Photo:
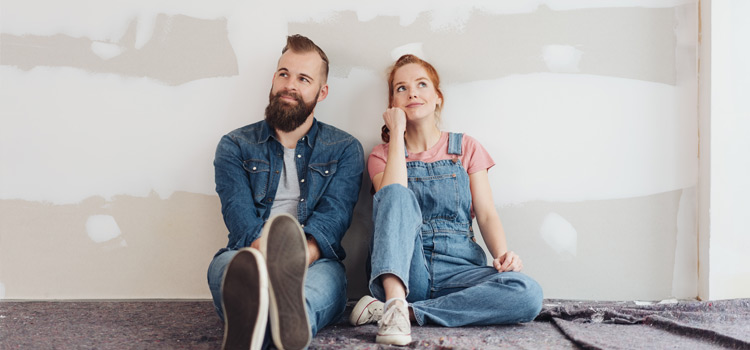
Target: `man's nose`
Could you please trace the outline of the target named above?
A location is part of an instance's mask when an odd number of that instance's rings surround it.
[[[298,87],[297,84],[297,82],[293,79],[288,79],[284,82],[283,87],[283,89],[286,91],[294,91],[296,92]]]

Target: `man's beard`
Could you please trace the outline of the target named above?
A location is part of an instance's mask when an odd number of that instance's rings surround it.
[[[316,105],[320,90],[310,104],[306,104],[299,94],[281,91],[275,95],[269,92],[269,103],[265,111],[265,119],[271,128],[284,132],[290,132],[296,129],[306,121],[308,116],[312,113]],[[292,97],[297,101],[297,105],[291,105],[281,100],[282,96],[288,96]]]

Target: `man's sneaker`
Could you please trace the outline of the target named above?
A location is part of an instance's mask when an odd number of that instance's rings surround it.
[[[409,344],[411,341],[409,313],[408,308],[402,301],[397,300],[390,303],[379,323],[378,333],[376,337],[376,342],[382,344],[387,344],[403,346]]]
[[[364,295],[354,307],[349,319],[351,325],[356,326],[378,322],[382,318],[384,303],[368,295]]]
[[[265,263],[262,254],[254,248],[244,248],[235,255],[226,268],[221,291],[225,325],[222,349],[235,349],[252,350],[261,349],[265,335],[268,316],[268,277]]]
[[[295,218],[287,214],[281,214],[272,217],[265,223],[261,236],[261,250],[265,256],[268,270],[269,282],[270,306],[269,310],[272,336],[276,347],[287,350],[302,349],[308,346],[311,340],[311,331],[307,313],[304,292],[304,282],[306,277],[308,256],[307,243],[304,232]]]

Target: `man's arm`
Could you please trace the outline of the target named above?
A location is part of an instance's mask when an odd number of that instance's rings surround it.
[[[361,185],[364,166],[364,154],[361,144],[354,138],[342,153],[337,165],[337,171],[316,205],[304,226],[304,231],[313,237],[320,251],[320,258],[325,258],[339,260],[343,260],[343,249],[340,242],[351,223],[354,207],[358,199]]]
[[[247,173],[243,167],[243,161],[239,145],[228,135],[224,135],[217,147],[214,161],[216,190],[221,200],[223,219],[229,231],[229,238],[228,247],[234,249],[248,246],[259,237],[264,221],[257,211],[253,201],[253,195]],[[266,173],[260,176],[268,176]]]

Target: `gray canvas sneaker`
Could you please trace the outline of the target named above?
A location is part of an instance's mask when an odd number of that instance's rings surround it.
[[[382,344],[398,345],[401,346],[409,344],[412,340],[410,332],[411,324],[409,318],[409,314],[408,307],[402,301],[398,300],[390,303],[385,311],[379,323],[378,333],[376,337],[376,342]]]
[[[235,255],[226,268],[221,291],[225,325],[222,349],[242,349],[261,350],[265,335],[268,316],[268,278],[264,258],[259,251],[253,248],[244,248]]]
[[[272,337],[275,345],[280,349],[291,350],[307,348],[311,340],[311,331],[307,313],[304,292],[304,284],[306,276],[308,255],[306,238],[303,230],[295,218],[288,214],[281,214],[271,217],[265,224],[261,234],[261,252],[265,255],[268,272],[270,303],[269,311]]]

